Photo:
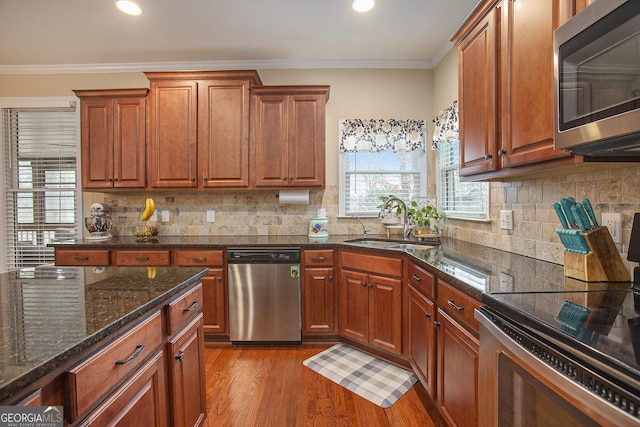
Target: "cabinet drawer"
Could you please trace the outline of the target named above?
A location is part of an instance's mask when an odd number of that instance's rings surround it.
[[[183,294],[175,299],[166,306],[167,322],[167,329],[168,335],[172,335],[182,328],[186,323],[201,312],[203,305],[203,294],[202,285],[198,284],[195,288]]]
[[[439,279],[437,293],[437,306],[450,314],[455,318],[468,326],[477,333],[479,332],[479,323],[474,317],[474,310],[480,307],[481,303],[448,284]]]
[[[303,253],[304,267],[316,267],[333,266],[334,262],[334,250],[304,250]]]
[[[115,251],[113,254],[113,264],[117,266],[170,266],[170,250],[150,251],[135,251]]]
[[[434,300],[435,294],[435,284],[436,280],[435,276],[431,274],[422,268],[417,265],[413,263],[409,263],[408,270],[408,277],[409,283],[413,285],[416,289],[420,290],[424,294]]]
[[[163,338],[160,311],[155,314],[117,339],[102,350],[67,372],[66,379],[67,383],[70,420],[72,422],[88,410],[109,391],[136,370],[162,343]]]
[[[355,269],[369,273],[375,273],[395,277],[402,277],[402,261],[403,260],[386,256],[380,256],[343,251],[341,258],[343,268]]]
[[[223,266],[223,251],[221,250],[210,251],[192,250],[179,250],[176,252],[177,256],[177,264],[180,266]]]
[[[55,264],[62,266],[109,266],[109,250],[55,250]]]

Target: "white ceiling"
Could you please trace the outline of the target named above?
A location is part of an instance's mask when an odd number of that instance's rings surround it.
[[[114,0],[0,0],[0,73],[36,73],[41,72],[154,70],[159,69],[308,68],[433,68],[450,48],[449,39],[475,6],[479,0],[376,0],[376,7],[368,13],[356,13],[351,8],[351,0],[137,0],[145,12],[139,17],[125,15],[116,9]]]

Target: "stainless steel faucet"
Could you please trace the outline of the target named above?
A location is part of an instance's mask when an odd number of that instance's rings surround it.
[[[367,231],[365,226],[361,220],[358,215],[353,215],[353,217],[357,219],[363,228],[363,238],[366,238],[367,236]]]
[[[389,196],[384,202],[379,213],[379,217],[381,220],[384,216],[385,211],[389,205],[393,202],[398,202],[402,206],[403,218],[403,235],[404,239],[408,239],[412,231],[412,228],[409,223],[408,212],[406,205],[402,200],[394,196]]]

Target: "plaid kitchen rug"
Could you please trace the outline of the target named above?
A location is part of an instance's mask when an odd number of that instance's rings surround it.
[[[305,360],[303,364],[334,382],[342,386],[364,398],[384,408],[390,407],[407,391],[418,381],[417,376],[412,372],[398,367],[356,350],[345,344],[336,344],[330,348]]]

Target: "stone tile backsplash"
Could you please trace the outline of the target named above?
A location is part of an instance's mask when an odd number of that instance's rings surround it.
[[[491,183],[490,221],[478,222],[449,219],[445,221],[444,234],[450,237],[516,253],[534,258],[562,264],[564,259],[563,248],[555,232],[560,226],[552,205],[563,197],[573,197],[578,201],[589,197],[599,220],[603,212],[622,213],[623,244],[618,246],[625,261],[634,213],[640,211],[640,166],[617,166],[593,171],[515,181]],[[325,208],[331,235],[361,235],[363,230],[359,222],[352,218],[338,218],[338,186],[329,186],[324,190],[311,190],[309,205],[279,205],[276,191],[231,191],[227,192],[181,191],[126,193],[106,193],[104,201],[113,208],[114,227],[113,234],[122,235],[133,234],[134,227],[139,224],[145,197],[153,196],[158,211],[169,209],[170,221],[155,223],[161,235],[307,235],[308,219],[315,216],[318,208]],[[510,208],[514,214],[514,230],[501,230],[499,226],[499,211]],[[370,235],[386,233],[377,218],[362,219]],[[216,210],[214,223],[206,223],[206,209]],[[392,230],[396,236],[400,230]]]

